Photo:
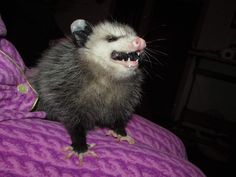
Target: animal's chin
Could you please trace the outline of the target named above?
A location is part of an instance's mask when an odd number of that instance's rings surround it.
[[[123,65],[125,67],[134,69],[138,67],[139,63],[139,61],[142,57],[143,55],[143,51],[126,52],[113,51],[111,54],[111,57],[113,61],[114,62],[118,64]]]

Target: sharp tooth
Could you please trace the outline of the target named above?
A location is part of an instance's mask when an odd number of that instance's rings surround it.
[[[130,58],[128,58],[128,62],[130,62]]]
[[[122,59],[122,63],[123,62],[126,60]]]
[[[140,56],[140,52],[137,52],[137,55]]]
[[[136,59],[136,63],[137,62],[140,60]]]

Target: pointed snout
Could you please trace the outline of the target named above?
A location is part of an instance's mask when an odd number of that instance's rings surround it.
[[[146,47],[146,43],[145,40],[139,37],[136,37],[133,41],[132,43],[133,45],[136,49],[137,50],[141,50],[145,48]]]

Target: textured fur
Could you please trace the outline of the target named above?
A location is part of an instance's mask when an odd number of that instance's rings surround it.
[[[110,61],[111,51],[115,49],[128,52],[133,49],[127,49],[130,42],[137,35],[130,27],[116,23],[105,22],[91,28],[90,32],[85,34],[81,44],[76,45],[76,41],[80,40],[81,34],[75,35],[75,41],[68,39],[64,39],[60,41],[54,46],[45,52],[38,64],[37,68],[40,72],[32,79],[32,83],[39,95],[39,101],[37,109],[46,111],[48,119],[60,121],[64,124],[70,134],[72,141],[72,146],[76,152],[85,152],[88,148],[86,142],[86,132],[92,129],[96,126],[105,127],[112,129],[119,134],[125,136],[125,126],[134,110],[135,106],[139,103],[141,95],[142,72],[138,69],[130,69]],[[112,35],[119,36],[126,36],[114,42],[108,43],[105,39],[106,35]]]

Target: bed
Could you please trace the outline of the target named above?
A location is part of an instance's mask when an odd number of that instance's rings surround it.
[[[38,99],[38,95],[28,82],[27,77],[28,70],[14,45],[5,38],[7,32],[4,24],[0,17],[0,177],[70,177],[74,176],[93,177],[107,177],[111,176],[130,177],[199,177],[205,176],[203,172],[192,163],[188,161],[184,145],[178,137],[166,129],[138,115],[134,114],[127,127],[127,131],[135,140],[135,144],[129,144],[126,142],[117,142],[112,136],[106,136],[106,129],[97,129],[89,132],[88,137],[88,143],[94,143],[97,145],[93,149],[98,156],[96,157],[85,157],[82,165],[78,165],[78,159],[75,155],[70,158],[66,158],[67,153],[64,149],[71,144],[70,138],[63,125],[58,122],[49,121],[45,119],[47,113],[43,112],[32,111]]]

